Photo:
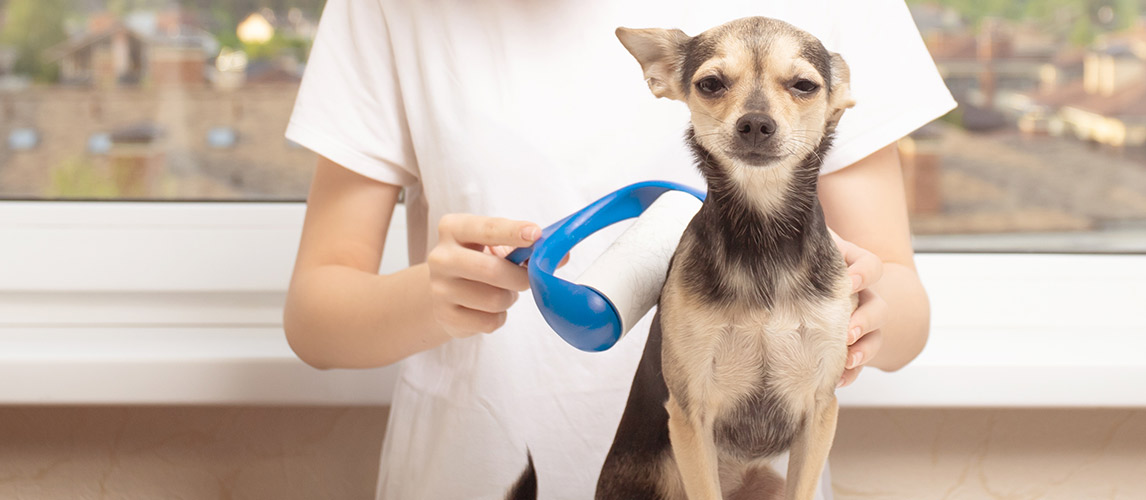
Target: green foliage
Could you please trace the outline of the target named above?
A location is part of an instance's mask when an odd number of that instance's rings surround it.
[[[940,120],[946,123],[962,128],[963,120],[963,111],[962,107],[957,107],[951,111],[941,117],[940,116]]]
[[[1084,17],[1077,18],[1072,26],[1068,35],[1068,39],[1071,44],[1077,46],[1085,46],[1091,43],[1097,34],[1095,27],[1088,18]]]
[[[249,60],[253,61],[258,60],[268,60],[273,59],[281,55],[293,55],[300,60],[304,59],[309,51],[310,41],[302,38],[294,37],[287,37],[277,32],[266,43],[258,44],[252,44],[242,43],[242,49],[247,53]]]
[[[66,159],[52,169],[50,176],[50,182],[44,195],[48,198],[118,198],[121,194],[114,179],[96,169],[94,165],[84,155],[76,155]]]
[[[167,0],[106,0],[105,7],[107,11],[121,16],[134,11],[141,10],[159,10],[171,3]]]
[[[234,12],[230,9],[220,5],[213,5],[208,9],[210,24],[213,28],[212,33],[222,46],[234,49],[241,47],[241,43],[237,36],[236,30],[238,21]]]
[[[0,29],[0,44],[14,47],[18,53],[13,70],[17,73],[28,75],[43,83],[58,80],[58,66],[46,59],[46,50],[66,39],[65,20],[74,16],[84,17],[94,12],[92,3],[75,0],[0,0],[0,9],[4,10],[4,22]],[[99,3],[101,8],[118,15],[122,15],[139,10],[161,10],[174,4],[198,13],[222,46],[245,50],[254,59],[275,57],[285,51],[293,53],[301,60],[305,59],[311,41],[279,36],[259,46],[246,46],[239,41],[236,34],[237,24],[248,14],[263,8],[270,8],[283,15],[291,8],[299,8],[311,19],[317,19],[326,0],[176,0],[107,0]]]
[[[1035,22],[1049,33],[1064,37],[1076,45],[1085,45],[1093,41],[1094,37],[1104,32],[1121,30],[1134,25],[1142,12],[1146,11],[1146,0],[906,0],[910,4],[921,4],[940,5],[954,9],[972,26],[979,27],[984,19],[990,17],[1007,19],[1015,21],[1024,20]],[[1107,7],[1113,12],[1113,20],[1107,23],[1099,18],[1099,11]]]
[[[6,6],[5,21],[0,32],[0,43],[14,47],[18,53],[13,70],[17,73],[28,75],[40,81],[52,81],[56,79],[58,69],[55,65],[44,60],[43,52],[50,47],[66,39],[63,22],[68,14],[69,1],[65,0],[10,0]]]

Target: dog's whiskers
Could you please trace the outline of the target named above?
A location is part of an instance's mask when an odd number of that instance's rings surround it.
[[[710,118],[723,125],[729,124],[724,120],[723,120],[701,110],[693,110],[693,112],[698,113],[709,118]]]

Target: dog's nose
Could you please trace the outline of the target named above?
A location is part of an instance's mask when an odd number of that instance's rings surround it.
[[[749,145],[757,145],[772,136],[776,128],[776,123],[770,116],[760,113],[750,113],[741,117],[736,124],[736,130],[741,140],[745,141]]]

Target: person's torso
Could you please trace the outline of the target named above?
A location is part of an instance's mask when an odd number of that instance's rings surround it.
[[[654,98],[644,82],[640,66],[613,35],[616,27],[679,27],[691,35],[747,14],[778,17],[817,34],[826,27],[819,19],[826,2],[738,1],[719,6],[698,2],[382,0],[421,182],[408,193],[412,237],[411,258],[417,263],[436,242],[436,222],[445,213],[460,212],[530,220],[546,226],[617,188],[641,180],[666,179],[704,187],[683,138],[689,115],[685,104]],[[612,439],[648,329],[648,317],[614,348],[603,353],[583,353],[564,343],[546,326],[529,294],[522,294],[501,331],[449,343],[406,360],[394,405],[384,456],[381,498],[497,498],[525,463],[526,446],[534,453],[543,498],[591,498],[596,477]],[[566,275],[576,276],[606,241],[576,250]],[[425,467],[440,467],[447,472],[425,474]]]

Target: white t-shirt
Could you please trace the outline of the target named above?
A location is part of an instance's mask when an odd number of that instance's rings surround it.
[[[286,137],[366,177],[406,187],[410,260],[421,263],[436,241],[436,223],[444,213],[463,212],[551,223],[618,187],[641,180],[667,179],[704,187],[682,138],[689,116],[684,104],[652,97],[638,64],[614,37],[615,27],[679,27],[691,35],[738,17],[761,15],[783,19],[814,34],[849,62],[856,107],[845,113],[824,166],[825,173],[853,163],[950,110],[954,104],[901,1],[811,0],[694,1],[328,0]],[[454,341],[408,358],[402,364],[382,453],[378,497],[393,500],[501,498],[524,466],[527,446],[536,461],[541,499],[591,499],[599,471],[613,437],[648,330],[648,317],[615,347],[603,353],[583,353],[564,343],[546,326],[529,294],[523,294],[499,332]],[[566,271],[572,276],[592,259],[578,259],[579,247]]]

